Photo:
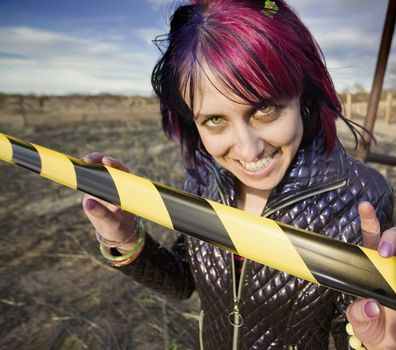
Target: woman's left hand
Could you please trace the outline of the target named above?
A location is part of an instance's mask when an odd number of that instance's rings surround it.
[[[355,335],[361,340],[365,348],[369,350],[396,350],[396,311],[381,305],[373,299],[358,299],[347,308],[346,314],[347,318],[352,325]],[[374,208],[369,202],[362,202],[359,206],[359,214],[361,221],[361,226],[363,237],[363,246],[372,249],[377,249],[379,254],[384,257],[390,257],[396,255],[396,226],[384,231],[381,236],[380,225]]]

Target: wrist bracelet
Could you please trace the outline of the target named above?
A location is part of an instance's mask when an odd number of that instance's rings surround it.
[[[142,221],[140,220],[138,224],[139,224],[137,232],[138,232],[138,240],[133,249],[129,252],[124,255],[116,256],[112,255],[110,249],[110,247],[108,247],[101,243],[100,246],[100,251],[103,257],[107,260],[113,263],[121,263],[131,259],[137,252],[141,251],[143,245],[145,240],[145,234],[144,225]]]
[[[128,265],[135,261],[139,256],[145,245],[145,239],[141,245],[139,245],[138,249],[135,253],[134,255],[133,255],[129,258],[120,262],[112,262],[111,265],[115,267],[119,267]]]
[[[98,242],[106,247],[111,248],[118,248],[133,240],[137,235],[139,230],[141,219],[139,216],[135,216],[135,228],[134,230],[129,237],[127,237],[124,241],[120,242],[109,240],[100,235],[100,234],[97,230],[95,234]]]
[[[355,336],[352,325],[351,323],[347,323],[346,327],[346,331],[350,336],[349,341],[349,345],[352,349],[359,350],[366,350],[366,348],[362,345],[362,341],[358,338]]]

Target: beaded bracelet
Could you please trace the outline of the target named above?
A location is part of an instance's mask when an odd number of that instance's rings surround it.
[[[135,216],[135,229],[131,234],[131,235],[127,237],[124,241],[120,242],[118,242],[106,239],[107,238],[102,237],[98,231],[95,233],[97,241],[105,246],[109,248],[118,248],[133,240],[136,236],[138,233],[141,220],[140,216]]]
[[[347,323],[346,327],[346,331],[350,336],[349,341],[349,345],[352,349],[359,350],[366,350],[366,349],[362,344],[361,340],[355,336],[352,325],[351,323]]]
[[[131,258],[135,256],[137,257],[137,253],[141,251],[143,247],[145,240],[145,232],[144,225],[142,221],[138,221],[138,240],[133,249],[129,252],[124,255],[116,256],[111,254],[110,248],[101,243],[100,246],[100,251],[103,257],[107,260],[117,265],[125,263],[127,260],[131,260]]]

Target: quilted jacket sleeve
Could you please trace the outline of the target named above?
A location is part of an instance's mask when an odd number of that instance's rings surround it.
[[[136,261],[129,265],[121,267],[116,267],[116,269],[121,271],[126,275],[131,276],[137,282],[155,291],[176,299],[185,299],[189,298],[194,290],[194,284],[189,265],[187,261],[184,241],[184,237],[180,235],[175,242],[171,250],[166,249],[153,240],[149,234],[146,234],[145,246],[142,252]]]
[[[345,331],[346,320],[345,313],[346,309],[355,299],[354,297],[343,294],[340,293],[337,298],[337,302],[335,312],[335,316],[332,323],[332,334],[334,338],[335,344],[337,349],[349,349],[348,341],[348,337]],[[382,232],[394,225],[393,219],[394,203],[394,194],[392,189],[390,188],[378,201],[376,205],[376,210],[377,216],[380,222]]]

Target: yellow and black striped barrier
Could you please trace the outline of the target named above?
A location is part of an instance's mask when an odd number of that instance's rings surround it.
[[[356,296],[376,298],[383,305],[396,309],[396,257],[388,258],[381,258],[376,251],[346,243],[280,223],[168,187],[123,171],[102,165],[87,163],[79,159],[0,133],[0,159],[33,171],[49,179],[69,187],[92,195],[117,205],[123,209],[166,227],[205,241],[250,259],[309,281]]]

